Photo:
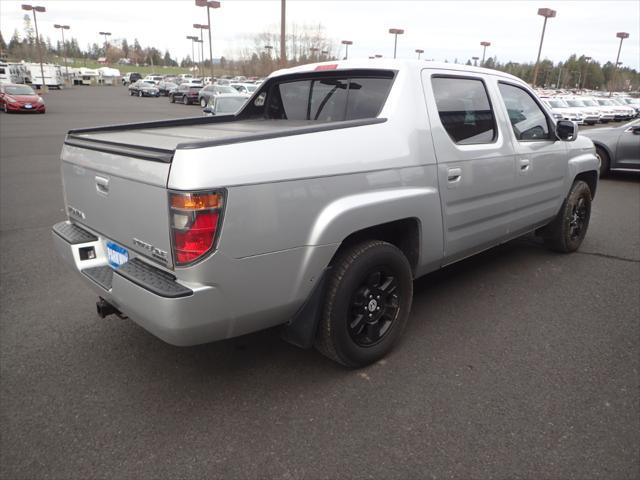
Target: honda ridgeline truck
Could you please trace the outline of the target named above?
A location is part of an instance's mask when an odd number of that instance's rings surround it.
[[[312,64],[275,72],[264,82],[237,114],[81,129],[68,132],[61,155],[67,220],[52,227],[55,248],[99,296],[97,313],[125,315],[170,344],[186,346],[233,337],[280,325],[285,339],[302,347],[314,346],[331,359],[351,367],[367,365],[388,353],[404,331],[411,307],[413,279],[534,230],[551,248],[565,253],[578,249],[586,233],[598,180],[598,163],[591,140],[578,136],[574,122],[554,121],[551,113],[523,81],[502,72],[459,65],[377,59]]]

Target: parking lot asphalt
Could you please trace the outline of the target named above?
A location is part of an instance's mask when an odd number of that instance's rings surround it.
[[[300,478],[637,479],[640,475],[640,176],[616,174],[600,183],[586,240],[578,253],[565,256],[547,251],[533,238],[519,239],[416,281],[412,318],[399,347],[385,360],[357,372],[343,369],[311,350],[304,351],[282,342],[274,330],[198,347],[178,348],[162,343],[129,320],[96,317],[94,295],[54,256],[49,227],[64,218],[59,155],[65,132],[70,128],[201,114],[199,108],[169,104],[166,98],[130,98],[123,87],[80,87],[47,94],[47,115],[0,115],[0,478],[5,479]]]

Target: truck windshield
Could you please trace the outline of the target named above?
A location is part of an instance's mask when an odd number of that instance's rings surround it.
[[[259,94],[245,111],[248,116],[260,116],[272,119],[303,120],[322,122],[327,122],[371,118],[377,117],[382,109],[389,93],[394,75],[392,71],[376,71],[375,74],[349,75],[346,71],[343,75],[307,74],[301,79],[285,79],[271,83],[266,90]]]

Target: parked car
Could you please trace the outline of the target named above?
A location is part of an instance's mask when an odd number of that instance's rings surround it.
[[[170,103],[180,102],[186,105],[190,105],[198,102],[199,95],[199,91],[203,88],[202,85],[193,84],[189,83],[183,83],[176,88],[170,91],[168,95]]]
[[[162,80],[164,81],[159,82],[157,86],[160,95],[164,96],[168,96],[170,92],[178,87],[179,86],[175,83],[170,81]]]
[[[640,170],[640,120],[635,120],[624,125],[615,127],[593,129],[580,133],[593,141],[596,149],[596,154],[600,161],[600,176],[605,176],[612,170]]]
[[[608,108],[608,110],[614,114],[614,121],[620,121],[625,120],[629,118],[628,110],[626,107],[622,107],[616,104],[611,100],[607,98],[596,98],[594,99],[600,106]]]
[[[240,93],[249,96],[254,92],[257,90],[258,86],[254,84],[244,83],[231,83],[230,86],[232,87]]]
[[[640,99],[636,98],[624,97],[618,99],[623,102],[630,107],[634,108],[634,109],[636,113],[636,117],[640,116]]]
[[[605,124],[611,121],[615,120],[616,113],[611,107],[607,106],[600,105],[595,99],[588,97],[581,97],[582,102],[585,106],[596,109],[598,112],[600,117],[599,122]]]
[[[5,113],[14,112],[33,112],[45,114],[46,110],[45,101],[28,85],[4,83],[0,85],[0,107]]]
[[[612,98],[611,101],[622,113],[626,117],[623,119],[628,120],[634,118],[636,114],[636,110],[625,102],[620,98]]]
[[[583,118],[583,122],[588,125],[594,125],[600,121],[600,112],[596,108],[586,105],[582,99],[578,97],[571,98],[563,98],[569,107],[578,109],[578,111],[582,114]]]
[[[580,125],[584,123],[584,115],[580,110],[569,106],[563,99],[555,97],[544,98],[543,96],[542,100],[545,105],[553,111],[554,118],[573,121]]]
[[[207,106],[209,99],[213,96],[223,94],[228,94],[230,95],[239,93],[235,89],[227,85],[222,85],[215,84],[211,85],[207,85],[199,91],[197,100],[203,108]]]
[[[135,72],[130,72],[125,74],[122,78],[122,84],[126,86],[131,84],[134,83],[142,78],[142,77],[139,73]]]
[[[207,105],[203,110],[204,114],[209,116],[220,115],[228,115],[237,113],[248,100],[248,96],[237,93],[223,93],[225,94],[214,95],[210,96]]]
[[[153,80],[139,80],[129,86],[129,92],[131,96],[148,97],[157,97],[160,95],[158,89],[155,84]]]
[[[379,360],[395,346],[407,324],[412,301],[413,279],[529,232],[537,232],[552,249],[562,252],[576,251],[585,237],[598,181],[598,162],[591,140],[579,135],[575,122],[555,121],[528,85],[518,78],[502,72],[447,63],[379,59],[305,65],[274,72],[236,115],[182,119],[69,131],[61,154],[67,220],[52,227],[55,247],[61,256],[98,295],[98,314],[127,316],[168,343],[185,346],[233,337],[279,325],[290,343],[315,348],[330,358],[348,367],[360,367]],[[505,291],[503,302],[513,301]]]
[[[152,75],[147,75],[143,80],[147,81],[152,82],[156,85],[164,79],[163,77],[159,75],[151,74]]]

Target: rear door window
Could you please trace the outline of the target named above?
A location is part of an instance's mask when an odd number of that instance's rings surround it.
[[[442,125],[455,143],[461,145],[490,143],[495,140],[497,132],[493,112],[485,86],[481,79],[437,76],[432,78],[432,87]]]

